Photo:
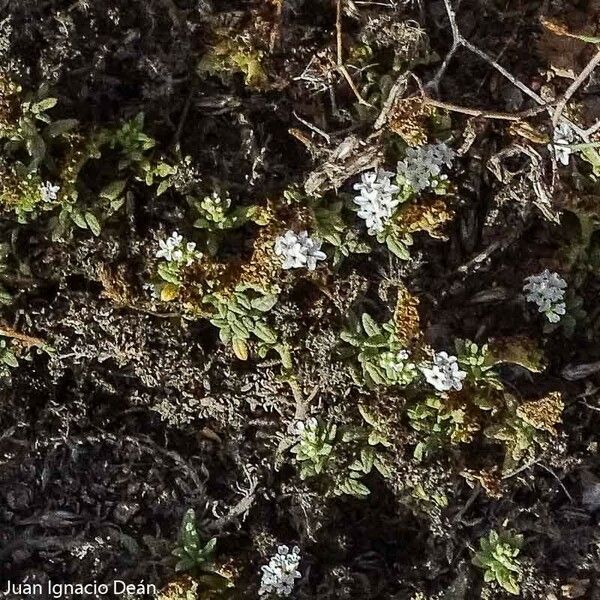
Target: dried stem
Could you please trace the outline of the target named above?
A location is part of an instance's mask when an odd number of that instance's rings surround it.
[[[592,57],[592,58],[566,91],[561,99],[558,103],[552,117],[553,126],[556,127],[566,105],[574,94],[600,63],[600,50]]]
[[[42,347],[46,345],[45,341],[40,338],[29,336],[25,334],[20,333],[14,329],[6,325],[2,325],[4,326],[0,326],[0,336],[2,336],[16,340],[21,343],[28,347]]]
[[[458,48],[462,46],[478,56],[512,83],[516,87],[532,99],[541,106],[550,111],[553,106],[546,102],[535,92],[522,82],[515,77],[495,60],[488,55],[483,51],[470,42],[461,34],[456,21],[456,14],[450,0],[444,0],[444,3],[452,32],[453,40],[453,44],[442,66],[428,87],[437,87],[438,81],[441,76],[448,60],[448,56],[452,56]],[[567,124],[586,144],[590,142],[590,134],[586,131],[559,113],[557,121]]]
[[[355,96],[360,104],[366,106],[373,108],[371,104],[364,100],[362,96],[353,81],[343,62],[342,28],[342,0],[337,0],[336,5],[336,35],[337,57],[337,70],[343,75]]]
[[[424,103],[428,105],[450,111],[477,117],[511,121],[519,121],[530,114],[531,114],[531,110],[524,113],[509,113],[483,110],[461,106],[446,102],[433,99],[428,97],[424,97]]]

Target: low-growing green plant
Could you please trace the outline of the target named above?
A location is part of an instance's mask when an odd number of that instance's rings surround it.
[[[384,451],[391,446],[391,433],[385,420],[377,415],[363,404],[359,404],[358,409],[363,421],[361,426],[347,429],[342,437],[343,441],[348,444],[350,456],[354,457],[348,466],[348,470],[336,479],[335,494],[341,493],[355,496],[360,498],[368,495],[371,491],[361,480],[364,476],[370,474],[374,467],[384,478],[391,477],[391,470]]]
[[[225,231],[240,227],[251,221],[261,225],[266,225],[264,210],[255,205],[241,206],[232,206],[232,201],[227,191],[220,194],[216,191],[201,200],[188,195],[188,201],[197,216],[193,226],[205,231],[207,248],[212,255],[216,254]]]
[[[519,583],[522,576],[522,571],[518,558],[523,541],[522,535],[503,531],[499,533],[493,529],[487,536],[479,539],[480,550],[476,551],[472,561],[474,565],[484,569],[484,581],[489,582],[495,581],[509,593],[517,596],[520,592]]]
[[[417,431],[425,435],[425,439],[417,443],[413,454],[418,461],[449,444],[467,443],[473,439],[473,435],[480,427],[478,422],[469,413],[465,404],[459,401],[442,399],[433,395],[428,395],[424,398],[419,400],[407,410],[411,426]]]
[[[503,389],[503,386],[498,377],[493,365],[489,364],[489,353],[487,344],[480,346],[469,340],[456,339],[455,344],[459,366],[467,373],[467,381],[470,381],[477,385],[486,385],[496,389]]]
[[[195,511],[189,508],[183,516],[177,547],[173,550],[172,554],[179,559],[175,567],[176,572],[189,572],[195,580],[213,591],[226,589],[232,585],[228,578],[219,572],[215,563],[214,554],[218,538],[212,538],[205,542],[201,539],[197,528]]]
[[[184,242],[184,237],[175,231],[165,240],[159,240],[160,250],[156,253],[156,257],[161,259],[157,267],[157,274],[161,281],[156,287],[155,291],[162,301],[167,301],[173,300],[178,294],[183,281],[183,276],[184,270],[203,258],[202,253],[197,250],[195,242]]]
[[[112,133],[107,141],[109,148],[120,150],[120,159],[118,165],[119,171],[123,169],[144,160],[147,151],[153,148],[156,144],[155,140],[143,132],[145,119],[144,113],[140,112],[133,118],[125,122],[117,129]]]
[[[159,182],[156,191],[157,198],[167,191],[171,186],[175,186],[175,178],[178,173],[178,167],[160,159],[156,160],[152,160],[149,158],[145,158],[139,162],[139,169],[141,173],[138,178],[144,181],[147,186],[152,186]]]
[[[337,427],[333,424],[321,423],[315,418],[311,418],[297,425],[297,433],[299,437],[299,441],[291,450],[300,468],[299,473],[301,478],[304,479],[322,474],[332,453],[337,431]]]
[[[418,371],[416,365],[410,360],[410,356],[398,340],[393,319],[380,326],[368,313],[363,313],[360,320],[351,312],[347,327],[340,334],[341,339],[356,349],[354,353],[360,366],[360,371],[353,369],[353,376],[358,384],[373,387],[377,385],[393,385],[408,386],[418,377]]]
[[[388,477],[392,474],[385,455],[385,449],[391,446],[390,435],[385,422],[364,406],[360,405],[359,411],[363,421],[360,425],[339,427],[334,424],[311,418],[296,425],[297,442],[290,448],[300,469],[300,478],[305,479],[321,477],[326,494],[339,495],[345,494],[361,498],[368,496],[371,492],[362,480],[375,468],[384,477]]]
[[[219,329],[219,335],[222,342],[231,346],[236,356],[241,360],[247,360],[249,353],[248,343],[252,338],[258,345],[258,355],[263,359],[271,348],[278,352],[285,368],[291,368],[291,359],[287,347],[283,344],[278,342],[278,334],[267,324],[266,315],[276,303],[278,298],[275,294],[264,294],[250,289],[246,289],[242,286],[231,294],[217,292],[203,296],[203,303],[210,305],[215,311],[210,319],[211,323]]]
[[[50,89],[48,84],[42,84],[33,94],[20,94],[20,88],[15,88],[20,98],[20,107],[14,122],[4,123],[0,130],[0,138],[5,139],[4,150],[9,156],[16,155],[20,149],[24,149],[31,159],[27,166],[28,172],[35,172],[47,156],[47,147],[54,139],[64,135],[78,124],[75,119],[54,120],[46,113],[57,105],[57,98],[50,96]]]
[[[197,568],[201,570],[210,569],[213,565],[213,556],[217,541],[217,538],[212,538],[205,543],[201,542],[196,523],[195,510],[189,509],[184,515],[180,531],[179,544],[173,553],[179,560],[176,566],[176,572],[187,571]]]
[[[499,418],[500,422],[491,425],[485,430],[485,434],[488,438],[502,442],[506,449],[503,467],[503,472],[507,474],[516,468],[522,461],[527,459],[532,460],[541,452],[547,448],[550,440],[557,435],[556,426],[560,421],[564,405],[559,393],[552,393],[547,396],[538,400],[532,400],[520,404],[515,397],[509,394],[505,394],[506,409]]]
[[[352,254],[363,254],[371,252],[372,248],[370,244],[361,239],[358,230],[345,220],[345,203],[343,199],[337,198],[331,199],[318,196],[308,196],[296,185],[285,190],[283,194],[284,200],[293,207],[308,212],[311,231],[315,237],[331,245],[334,249],[332,263],[333,267],[339,266],[344,259]]]

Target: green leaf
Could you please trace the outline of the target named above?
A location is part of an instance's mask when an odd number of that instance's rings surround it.
[[[365,448],[361,449],[361,459],[362,469],[365,474],[367,474],[371,471],[375,461],[375,453],[374,449],[369,447],[370,448]]]
[[[232,337],[231,330],[227,327],[221,327],[219,331],[219,336],[221,341],[225,344],[229,344],[231,341]],[[211,320],[211,323],[215,324],[214,321]]]
[[[157,270],[159,276],[165,281],[176,285],[180,285],[181,281],[178,273],[173,271],[173,269],[169,263],[164,262],[159,264]]]
[[[38,114],[49,110],[55,106],[58,102],[57,98],[48,97],[36,103],[31,106],[31,110],[34,114]]]
[[[372,317],[367,313],[363,313],[361,317],[362,325],[365,331],[369,337],[379,335],[381,334],[381,329]]]
[[[121,195],[125,188],[126,184],[126,180],[115,180],[103,188],[100,193],[100,196],[111,201],[116,199]]]
[[[2,356],[2,362],[7,365],[13,368],[15,368],[19,366],[18,360],[17,359],[15,355],[11,352],[7,350]]]
[[[377,348],[386,347],[389,345],[389,341],[388,337],[382,334],[371,336],[368,340],[364,341],[363,345],[367,348]]]
[[[84,216],[78,209],[73,209],[70,215],[71,219],[76,225],[82,229],[88,229],[88,226]]]
[[[98,220],[94,214],[90,212],[86,212],[84,216],[87,224],[90,230],[96,237],[100,235],[101,230],[101,226]]]
[[[387,381],[383,370],[377,366],[371,363],[364,363],[364,369],[374,383],[381,385],[385,385]]]
[[[396,256],[402,260],[410,260],[410,254],[406,245],[395,238],[390,236],[386,240],[386,244],[389,250]]]
[[[376,417],[371,413],[368,410],[363,404],[359,404],[358,409],[361,415],[365,422],[375,428],[378,428],[380,425]]]
[[[245,340],[249,338],[250,334],[249,330],[238,320],[234,319],[233,320],[229,320],[229,324],[231,329],[236,336],[237,337]]]
[[[229,309],[239,314],[243,314],[247,311],[251,311],[252,307],[250,299],[243,293],[234,293],[235,303],[229,303]]]
[[[358,336],[346,330],[345,330],[340,333],[340,338],[347,343],[351,345],[356,347],[360,346],[361,341]]]
[[[268,312],[277,302],[278,296],[274,294],[267,295],[256,298],[251,301],[251,307],[261,312]]]
[[[381,456],[375,455],[374,465],[376,469],[384,478],[388,478],[392,476],[392,471],[390,467],[387,462]]]
[[[156,194],[158,196],[160,196],[170,187],[171,183],[169,180],[162,180],[157,189]]]
[[[191,570],[194,566],[194,562],[191,558],[186,556],[176,564],[175,569],[176,572],[183,572]]]
[[[370,494],[370,490],[362,483],[356,479],[349,478],[340,486],[340,490],[344,493],[361,498],[368,496]]]
[[[281,359],[282,365],[285,369],[291,370],[293,366],[291,355],[288,347],[284,344],[277,344],[276,349],[279,354]]]
[[[254,326],[253,333],[260,339],[269,344],[275,344],[277,341],[277,334],[269,327],[265,324],[261,322],[257,322]]]
[[[246,343],[243,339],[233,338],[232,343],[232,347],[235,354],[238,359],[244,361],[248,359],[248,347]]]

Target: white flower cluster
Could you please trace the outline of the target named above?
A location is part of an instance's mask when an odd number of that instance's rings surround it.
[[[525,280],[525,284],[523,290],[526,294],[526,300],[537,304],[539,312],[544,313],[549,322],[553,323],[557,323],[566,311],[564,296],[567,285],[566,281],[559,276],[557,272],[551,272],[546,268],[541,274],[529,276]]]
[[[575,143],[575,134],[569,125],[564,123],[559,123],[554,130],[553,143],[548,145],[548,149],[554,152],[557,161],[566,166],[569,164],[569,158],[573,151],[569,148],[565,146]]]
[[[288,269],[305,267],[312,271],[316,269],[317,261],[326,259],[325,253],[320,250],[322,241],[309,237],[307,231],[303,231],[297,234],[289,229],[284,235],[277,238],[274,245],[274,251],[276,255],[283,258],[283,268]]]
[[[434,355],[431,364],[421,366],[420,368],[428,383],[437,390],[442,392],[454,389],[458,391],[462,389],[462,382],[468,374],[464,371],[460,370],[457,357],[448,355],[447,353],[442,351]]]
[[[40,185],[39,189],[41,198],[43,202],[48,202],[56,200],[58,197],[58,193],[60,190],[60,186],[51,184],[51,182],[47,181]]]
[[[159,240],[160,249],[156,252],[156,258],[163,258],[168,262],[172,262],[187,266],[191,265],[194,261],[203,257],[202,253],[196,250],[196,244],[193,242],[183,243],[183,236],[175,231],[171,235],[167,240]]]
[[[355,184],[353,188],[361,193],[355,197],[354,202],[359,206],[358,217],[364,219],[370,235],[374,235],[382,231],[386,222],[392,215],[400,200],[394,196],[399,191],[399,187],[391,182],[394,173],[379,169],[361,174],[361,182]]]
[[[259,595],[270,594],[281,597],[285,597],[290,595],[293,589],[296,579],[300,578],[301,574],[298,570],[300,559],[300,549],[296,546],[290,551],[286,545],[279,546],[275,555],[271,557],[268,564],[261,567],[262,575],[259,591]]]
[[[435,187],[436,182],[448,178],[440,173],[444,165],[450,168],[456,153],[444,143],[436,143],[407,149],[405,159],[398,162],[398,173],[415,192],[421,191],[429,187]]]

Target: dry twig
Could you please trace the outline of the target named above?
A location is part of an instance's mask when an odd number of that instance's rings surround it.
[[[446,69],[450,60],[455,53],[461,46],[475,54],[491,66],[508,80],[516,87],[542,107],[550,111],[552,106],[526,85],[515,77],[506,69],[491,57],[464,37],[460,31],[456,19],[456,14],[452,5],[451,0],[444,0],[444,4],[451,28],[453,40],[452,46],[438,72],[434,78],[426,87],[433,87],[437,89],[438,84]],[[590,133],[559,113],[556,123],[561,122],[566,124],[586,143],[590,142]]]
[[[592,58],[574,81],[565,92],[563,96],[559,101],[552,117],[552,123],[555,128],[566,105],[571,98],[583,83],[600,63],[600,50],[599,50]]]
[[[2,336],[16,340],[22,344],[27,347],[41,347],[46,346],[45,341],[41,338],[29,336],[25,334],[20,333],[14,329],[6,325],[2,325],[0,328],[0,336]]]
[[[371,104],[364,100],[362,96],[353,81],[343,62],[342,28],[342,0],[337,0],[336,7],[336,30],[337,64],[337,70],[343,75],[355,96],[360,104],[366,106],[373,108]]]

